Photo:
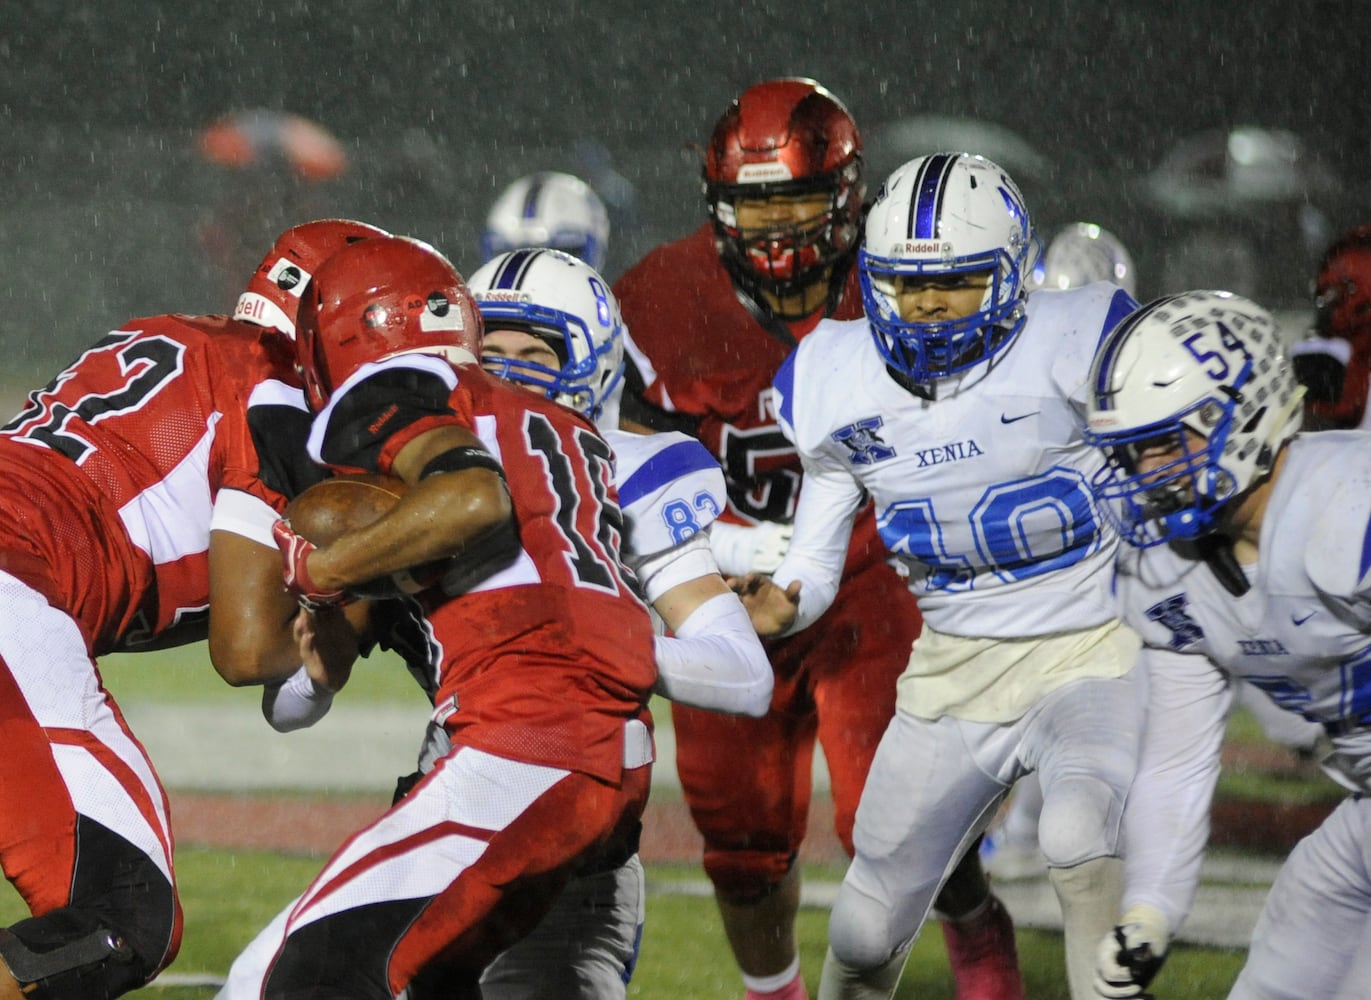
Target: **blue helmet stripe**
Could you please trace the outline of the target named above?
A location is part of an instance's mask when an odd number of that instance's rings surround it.
[[[932,239],[936,237],[936,226],[943,198],[946,179],[956,158],[954,154],[937,154],[927,159],[915,180],[916,191],[911,203],[909,237],[915,239]]]
[[[506,260],[501,264],[492,280],[492,289],[515,290],[519,289],[531,263],[540,251],[536,250],[519,250],[509,254]]]
[[[539,199],[545,186],[541,177],[536,177],[530,185],[525,197],[521,214],[523,219],[530,220],[537,218],[537,208]]]
[[[1369,568],[1371,568],[1371,524],[1368,524],[1367,530],[1364,536],[1359,566],[1359,572],[1358,579],[1359,581],[1365,577]]]

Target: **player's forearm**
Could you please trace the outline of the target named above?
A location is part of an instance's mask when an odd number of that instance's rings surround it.
[[[1210,808],[1220,769],[1220,753],[1231,696],[1221,675],[1201,657],[1163,654],[1151,649],[1143,654],[1149,689],[1149,704],[1137,774],[1124,811],[1126,841],[1124,906],[1149,905],[1165,915],[1174,934],[1193,907],[1209,832]]]
[[[794,521],[794,529],[786,555],[772,575],[773,582],[783,589],[798,580],[801,584],[796,618],[784,634],[792,634],[812,625],[831,605],[836,596],[847,556],[855,515],[864,501],[863,489],[851,476],[806,461],[804,478]]]
[[[290,624],[299,607],[295,599],[281,587],[281,557],[278,550],[226,529],[212,529],[209,552],[210,598],[208,649],[213,667],[227,683],[236,686],[275,682],[289,676],[300,664]]]
[[[677,629],[673,637],[657,637],[655,646],[659,675],[655,690],[669,699],[700,708],[755,717],[763,716],[769,707],[773,685],[773,674],[764,649],[755,634],[747,614],[736,595],[726,592],[712,597],[698,605]]]
[[[783,635],[792,635],[814,624],[831,605],[836,596],[841,575],[842,565],[814,560],[799,553],[794,558],[788,557],[771,579],[780,588],[785,589],[798,580],[801,585],[794,621],[784,630]]]
[[[514,512],[501,476],[483,468],[431,475],[414,486],[388,513],[370,525],[347,534],[309,555],[309,573],[316,585],[329,589],[345,589],[398,571],[457,556],[511,524]]]

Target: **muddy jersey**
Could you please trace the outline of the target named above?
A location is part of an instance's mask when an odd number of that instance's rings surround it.
[[[305,414],[283,420],[275,402],[298,390],[289,343],[277,334],[221,317],[169,315],[137,319],[104,337],[43,388],[30,393],[25,408],[0,430],[0,520],[5,534],[3,566],[76,617],[95,655],[136,646],[204,617],[208,606],[208,548],[212,507],[221,489],[241,490],[281,510],[286,479],[301,465]],[[250,420],[247,405],[256,390],[260,410]],[[185,640],[204,637],[190,627]]]
[[[796,343],[795,331],[741,301],[714,247],[712,228],[706,224],[689,236],[653,250],[613,285],[626,323],[628,358],[643,384],[639,395],[651,408],[636,408],[626,393],[624,414],[657,429],[687,429],[718,458],[725,475],[729,502],[720,519],[731,523],[789,522],[794,515],[802,471],[796,451],[777,426],[771,390],[771,380]],[[854,531],[852,572],[882,555],[868,514]],[[851,319],[863,315],[856,267],[850,268],[832,318]],[[666,414],[667,424],[653,420],[652,408]]]
[[[774,576],[779,583],[802,578],[801,618],[811,620],[830,596],[846,545],[847,519],[870,496],[885,546],[909,568],[908,581],[928,625],[947,634],[988,638],[1016,638],[1093,628],[1116,617],[1109,583],[1117,538],[1097,509],[1089,481],[1103,463],[1102,455],[1083,441],[1083,411],[1090,363],[1097,340],[1136,304],[1125,292],[1102,283],[1071,291],[1030,295],[1025,325],[1000,361],[939,382],[936,402],[927,400],[899,385],[888,373],[865,321],[825,322],[803,342],[775,379],[780,418],[804,459],[806,490],[790,551]]]
[[[395,455],[423,431],[450,424],[471,430],[502,465],[514,507],[521,548],[514,560],[450,597],[435,589],[419,596],[434,673],[425,683],[454,742],[520,760],[574,770],[616,782],[622,770],[624,721],[643,711],[655,676],[652,627],[645,605],[635,596],[620,561],[622,518],[612,483],[612,451],[587,420],[567,408],[503,384],[474,365],[455,368],[436,356],[404,355],[364,366],[339,387],[316,419],[308,442],[312,458],[337,470],[390,474]]]

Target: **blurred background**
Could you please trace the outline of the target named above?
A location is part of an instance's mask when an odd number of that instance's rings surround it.
[[[865,135],[869,190],[905,159],[938,149],[963,148],[998,159],[1020,183],[1043,238],[1076,219],[1097,222],[1121,236],[1137,263],[1140,298],[1192,286],[1226,287],[1252,296],[1301,325],[1318,256],[1334,235],[1371,218],[1365,66],[1371,5],[1358,0],[1312,2],[1161,0],[1147,2],[838,0],[595,0],[423,3],[413,0],[208,2],[204,0],[0,0],[0,340],[10,385],[39,384],[98,336],[137,314],[226,310],[279,230],[314,216],[347,215],[432,241],[470,273],[486,208],[504,185],[530,170],[561,169],[584,176],[609,206],[613,228],[607,272],[614,277],[655,243],[684,234],[704,220],[697,148],[736,92],[771,75],[812,75],[847,102]]]

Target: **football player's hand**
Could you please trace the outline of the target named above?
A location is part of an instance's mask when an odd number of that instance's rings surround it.
[[[742,576],[749,573],[771,573],[780,565],[788,549],[793,532],[792,524],[775,522],[761,522],[753,527],[716,521],[710,527],[711,547],[717,562],[726,576]]]
[[[296,596],[304,607],[311,608],[342,603],[344,598],[344,591],[322,589],[314,583],[308,572],[308,559],[317,547],[302,536],[295,533],[286,519],[279,519],[273,523],[272,531],[273,537],[283,557],[283,580],[287,590]]]
[[[297,614],[293,623],[293,633],[303,665],[311,681],[317,686],[331,693],[339,691],[349,680],[352,668],[359,654],[359,643],[357,635],[344,610],[334,606],[321,606],[311,610],[303,610]]]
[[[1098,949],[1094,989],[1099,996],[1113,1000],[1148,997],[1145,991],[1163,964],[1169,943],[1169,930],[1166,918],[1152,906],[1140,905],[1129,908],[1122,920],[1101,942]]]
[[[800,580],[793,581],[785,589],[774,583],[768,575],[748,574],[742,577],[730,578],[729,583],[740,599],[748,613],[755,631],[761,638],[771,638],[784,633],[794,622],[797,615],[801,585]]]

